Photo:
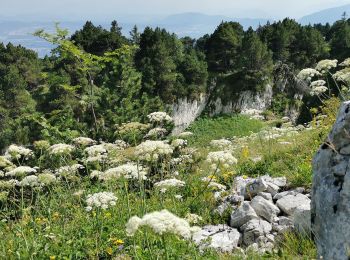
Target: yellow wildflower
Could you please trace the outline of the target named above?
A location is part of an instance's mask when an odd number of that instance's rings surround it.
[[[106,250],[106,252],[110,255],[112,255],[113,251],[114,250],[110,247],[109,246]]]

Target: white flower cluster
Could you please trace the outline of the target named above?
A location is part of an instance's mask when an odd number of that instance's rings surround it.
[[[338,60],[334,59],[336,60],[331,60],[325,59],[327,60],[323,60],[319,62],[318,63],[316,67],[316,70],[324,74],[324,73],[329,71],[330,69],[338,67],[337,66]]]
[[[129,144],[126,142],[122,140],[117,140],[113,143],[115,144],[115,148],[118,150],[124,150],[129,147]]]
[[[123,123],[122,125],[118,126],[118,128],[117,132],[120,134],[126,134],[136,132],[142,132],[150,128],[150,125],[146,124],[144,124],[137,122],[130,122],[128,123]]]
[[[60,144],[55,144],[49,147],[49,153],[52,155],[67,155],[74,151],[74,146],[68,144],[58,143]]]
[[[177,187],[181,187],[185,186],[186,183],[183,181],[173,178],[172,179],[168,179],[161,181],[155,183],[154,186],[161,189],[164,188]]]
[[[154,128],[150,130],[149,131],[145,136],[145,138],[156,137],[163,137],[167,134],[167,130],[164,128],[157,127],[155,128]]]
[[[135,154],[139,159],[149,161],[156,161],[160,158],[158,157],[169,155],[173,153],[173,149],[172,148],[169,144],[165,143],[162,141],[154,141],[148,140],[138,145],[135,149]]]
[[[41,184],[38,181],[38,177],[34,175],[30,175],[25,177],[21,180],[23,181],[20,181],[19,186],[26,187],[24,186],[36,187],[34,186],[38,186]]]
[[[173,119],[165,112],[154,112],[148,115],[147,116],[150,122],[155,123],[168,122],[172,122]]]
[[[338,81],[342,81],[347,83],[350,82],[350,68],[345,68],[341,70],[340,70],[333,74],[333,78]]]
[[[84,166],[80,164],[72,164],[74,165],[67,166],[63,166],[57,169],[56,168],[55,174],[61,176],[69,176],[74,175],[78,173],[79,169],[84,169]]]
[[[188,143],[187,140],[181,139],[174,139],[171,143],[171,144],[174,148],[178,148],[180,149],[186,147]]]
[[[14,164],[10,161],[4,156],[0,156],[0,168],[5,168],[13,165]]]
[[[317,96],[321,94],[326,92],[328,89],[327,87],[323,86],[316,86],[315,88],[314,86],[310,92],[310,95],[313,96]]]
[[[126,225],[126,232],[128,236],[133,236],[139,228],[143,226],[147,226],[151,228],[156,234],[162,235],[167,233],[171,233],[182,237],[186,239],[191,239],[193,233],[198,231],[199,227],[191,227],[187,220],[180,218],[166,210],[156,211],[145,215],[141,218],[135,216],[131,217]]]
[[[350,58],[345,59],[341,64],[340,62],[339,66],[347,67],[350,67]]]
[[[188,137],[193,136],[193,133],[188,131],[187,132],[183,132],[177,135],[177,136],[181,138],[185,138]]]
[[[209,142],[210,146],[212,146],[212,147],[224,150],[229,149],[232,147],[232,142],[230,140],[224,139],[221,139],[217,140],[213,140]]]
[[[82,146],[88,146],[92,145],[96,143],[96,141],[90,138],[84,137],[78,137],[73,139],[74,144]]]
[[[222,167],[227,168],[231,166],[232,165],[237,164],[237,159],[230,153],[232,152],[224,151],[219,151],[215,152],[210,152],[207,157],[207,162],[211,164],[212,168],[214,169],[219,165],[224,166]]]
[[[36,173],[37,171],[36,169],[28,166],[20,166],[18,167],[17,167],[8,172],[5,173],[5,176],[17,177],[30,174]]]
[[[102,181],[109,181],[118,179],[122,177],[126,178],[127,179],[146,180],[147,171],[146,168],[137,165],[133,163],[129,163],[113,168],[109,169],[102,173],[98,174],[98,179]]]
[[[26,148],[22,146],[18,146],[18,145],[13,144],[9,146],[6,152],[5,156],[8,156],[12,158],[13,159],[19,159],[22,157],[26,159],[33,156],[33,151],[30,149]]]
[[[172,158],[170,162],[172,166],[183,164],[193,163],[194,162],[193,155],[191,154],[183,154],[185,155],[181,155],[177,158]]]
[[[50,173],[42,173],[38,175],[38,180],[41,185],[45,185],[45,186],[55,183],[57,180],[56,176],[54,174]]]
[[[85,147],[84,152],[86,152],[90,158],[91,157],[97,156],[102,154],[107,153],[107,151],[104,146],[105,145],[99,144],[101,145],[94,145],[86,148]]]
[[[196,214],[193,214],[189,213],[187,214],[186,214],[185,218],[188,222],[192,224],[196,224],[200,223],[203,219],[202,217]]]
[[[87,204],[86,211],[90,211],[94,208],[97,208],[106,209],[110,206],[114,206],[116,205],[117,197],[111,192],[100,192],[98,193],[90,194],[87,196],[86,203]]]
[[[311,96],[318,95],[319,95],[327,91],[328,89],[329,88],[325,87],[326,82],[323,80],[319,80],[311,82],[310,86],[311,88],[310,94]]]
[[[301,70],[297,76],[300,80],[309,81],[311,81],[312,78],[316,76],[321,76],[321,74],[316,70],[312,68],[308,68]]]

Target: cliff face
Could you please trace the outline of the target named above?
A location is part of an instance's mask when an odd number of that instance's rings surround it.
[[[292,121],[296,121],[299,115],[299,106],[297,100],[301,101],[303,97],[303,91],[300,87],[299,83],[295,76],[285,64],[275,71],[274,79],[267,83],[262,87],[256,86],[256,89],[248,90],[241,88],[240,84],[234,81],[214,79],[211,84],[209,93],[204,93],[196,99],[192,99],[182,98],[170,106],[174,120],[175,126],[173,134],[177,134],[185,129],[199,116],[204,112],[210,116],[214,116],[220,114],[244,113],[249,110],[262,111],[269,109],[274,101],[278,100],[278,95],[281,94],[289,101],[284,108],[283,114],[289,117]]]

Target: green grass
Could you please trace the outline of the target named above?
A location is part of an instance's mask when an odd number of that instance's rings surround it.
[[[193,132],[194,134],[189,140],[190,144],[199,147],[207,146],[210,140],[225,138],[231,138],[234,136],[240,137],[248,135],[252,132],[257,132],[262,129],[265,125],[262,121],[250,119],[248,117],[241,115],[235,115],[233,116],[223,116],[211,118],[200,118],[195,121],[187,130]]]
[[[206,154],[210,151],[209,142],[214,139],[248,136],[252,132],[257,132],[269,125],[261,121],[251,120],[244,116],[232,116],[234,117],[200,118],[188,129],[195,134],[190,139],[190,145],[200,149],[200,154],[191,167],[183,165],[179,166],[177,178],[186,182],[185,187],[169,189],[164,195],[150,186],[143,192],[134,184],[129,182],[127,192],[123,182],[105,184],[90,180],[88,176],[80,176],[75,182],[58,184],[44,190],[28,189],[22,201],[20,188],[10,191],[10,199],[0,202],[0,221],[0,232],[2,236],[0,243],[0,259],[61,259],[166,259],[166,254],[171,259],[243,259],[242,254],[223,254],[210,250],[201,253],[193,243],[181,239],[173,235],[166,235],[164,239],[147,228],[137,232],[134,238],[126,236],[125,226],[130,216],[137,215],[141,217],[146,213],[158,210],[167,209],[180,217],[185,217],[188,212],[200,215],[203,219],[200,225],[228,223],[228,215],[220,216],[213,213],[217,205],[211,190],[207,190],[200,178],[214,173],[205,162]],[[255,140],[247,143],[250,156],[261,155],[264,159],[256,164],[244,157],[244,153],[238,149],[234,155],[239,161],[237,165],[221,172],[217,179],[229,189],[235,176],[240,175],[257,176],[267,174],[274,176],[286,176],[293,186],[310,186],[312,174],[310,160],[325,136],[317,130],[303,132],[295,137],[283,138],[293,143],[289,145],[282,145],[275,141],[267,141]],[[288,233],[277,245],[277,251],[270,255],[261,256],[251,252],[246,255],[246,259],[312,259],[316,257],[315,245],[311,239]],[[102,191],[113,191],[118,198],[117,205],[106,210],[85,211],[85,201],[87,194]],[[124,156],[129,157],[133,148],[126,150]],[[72,195],[78,191],[83,191],[80,196]],[[182,201],[175,198],[179,194],[183,196]],[[119,239],[123,242],[118,244]]]

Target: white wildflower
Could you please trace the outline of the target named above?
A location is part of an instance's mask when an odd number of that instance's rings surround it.
[[[200,223],[203,219],[202,217],[196,214],[193,214],[189,213],[187,214],[186,214],[185,218],[188,222],[192,224],[196,224]]]
[[[57,180],[56,176],[54,174],[48,173],[42,173],[38,175],[38,182],[43,185],[49,185],[55,183]]]
[[[221,139],[217,140],[213,140],[210,142],[210,146],[221,149],[228,149],[232,148],[232,142],[230,140],[224,139]]]
[[[158,157],[169,155],[173,153],[173,151],[172,147],[168,144],[162,141],[154,141],[148,140],[138,145],[135,149],[135,154],[139,159],[149,161],[156,161],[160,158]]]
[[[49,147],[49,153],[52,155],[67,155],[74,151],[74,146],[67,144],[59,143],[61,144],[55,144]]]
[[[350,58],[345,59],[341,64],[340,62],[339,66],[347,67],[350,67]]]
[[[324,74],[324,73],[329,71],[331,69],[337,67],[338,60],[334,59],[336,60],[331,60],[325,59],[327,60],[323,60],[319,62],[318,63],[316,67],[316,70]]]
[[[19,185],[23,187],[26,186],[30,186],[32,187],[39,186],[38,177],[34,175],[30,175],[25,177],[20,182],[20,184]]]
[[[310,86],[311,88],[319,86],[323,86],[327,83],[323,80],[319,80],[311,82]]]
[[[82,146],[88,146],[92,145],[96,143],[96,141],[90,138],[84,137],[78,137],[73,139],[74,144]]]
[[[28,166],[20,166],[18,167],[17,167],[8,172],[5,173],[5,176],[17,177],[30,174],[36,173],[37,171],[36,169]]]
[[[72,164],[74,165],[67,166],[63,166],[57,169],[56,168],[55,174],[58,175],[63,176],[67,176],[74,175],[78,173],[80,169],[84,169],[84,166],[80,164]]]
[[[126,142],[122,140],[117,140],[113,143],[117,146],[114,146],[119,149],[117,150],[123,150],[129,147],[129,144]]]
[[[98,145],[95,145],[88,147],[84,149],[84,152],[88,154],[89,157],[93,157],[100,156],[102,154],[107,153],[107,151],[104,145],[102,144]]]
[[[4,156],[0,156],[0,168],[5,168],[11,166],[13,166],[13,163]]]
[[[187,132],[183,132],[179,134],[178,133],[178,137],[183,138],[189,137],[193,135],[193,133],[188,131]]]
[[[300,80],[309,81],[311,81],[312,78],[316,76],[321,76],[321,75],[317,70],[310,68],[305,69],[301,70],[297,76]]]
[[[181,195],[174,195],[175,198],[181,201],[183,198],[183,196]]]
[[[318,87],[313,87],[311,91],[310,90],[310,95],[313,96],[317,95],[315,96],[317,96],[321,94],[326,92],[328,89],[327,87],[323,86],[316,86]]]
[[[150,122],[154,123],[155,121],[155,123],[166,122],[171,122],[173,119],[165,112],[154,112],[148,115],[147,116]]]
[[[187,140],[181,139],[174,139],[171,143],[171,145],[175,148],[181,148],[179,149],[186,147],[187,145]]]
[[[210,152],[207,157],[207,162],[211,164],[213,169],[217,167],[218,165],[222,165],[225,168],[227,168],[235,164],[237,164],[237,160],[230,152],[226,151],[219,151],[215,152]]]
[[[111,192],[100,192],[98,193],[90,194],[87,196],[86,203],[87,204],[86,211],[90,211],[94,208],[97,208],[106,209],[111,206],[115,206],[116,205],[117,197]]]
[[[161,181],[155,183],[154,186],[158,188],[164,188],[177,187],[181,187],[185,186],[185,182],[174,178],[170,179],[168,179]]]
[[[99,180],[106,181],[114,180],[118,179],[122,177],[129,179],[143,180],[147,179],[146,174],[147,176],[147,171],[144,167],[136,165],[137,164],[132,163],[128,163],[117,167],[109,169],[102,173],[98,176]]]
[[[182,237],[186,239],[190,239],[194,230],[186,220],[178,217],[167,210],[163,210],[161,211],[156,211],[145,215],[141,218],[135,216],[130,219],[126,225],[126,231],[128,236],[133,236],[139,228],[143,226],[147,226],[151,228],[156,234],[162,235],[167,233],[171,233]]]
[[[158,127],[154,128],[150,130],[149,131],[145,136],[145,138],[155,137],[158,138],[163,137],[167,134],[167,130],[164,128],[163,128]]]
[[[18,145],[13,144],[9,146],[5,154],[13,159],[19,159],[22,157],[26,159],[27,159],[33,156],[33,151],[30,149],[26,148],[22,146],[18,146]]]

